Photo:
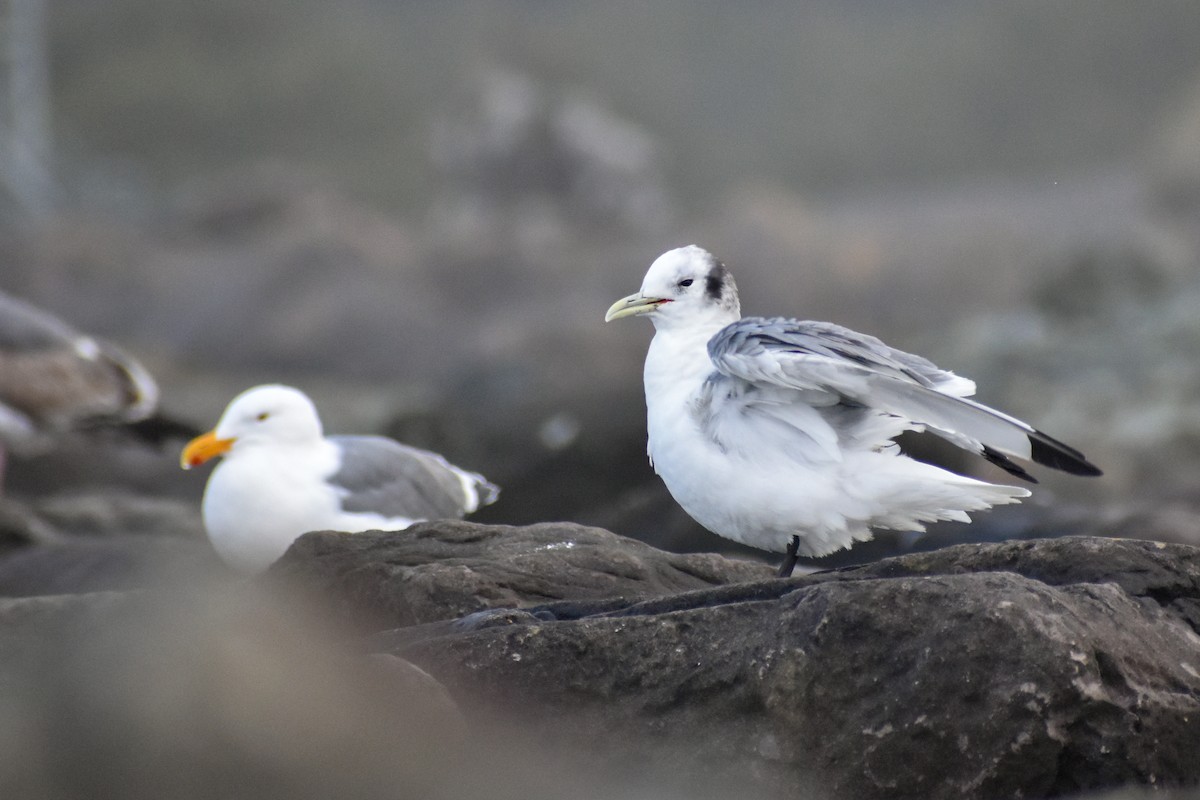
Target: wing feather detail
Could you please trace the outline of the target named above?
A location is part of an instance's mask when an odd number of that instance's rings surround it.
[[[1016,418],[967,398],[976,389],[971,381],[941,369],[925,358],[893,348],[876,338],[829,323],[784,319],[745,318],[722,329],[708,343],[708,353],[719,373],[757,385],[785,387],[806,392],[827,391],[847,401],[913,422],[958,446],[979,454],[1020,478],[1031,479],[1028,473],[1009,459],[1017,458],[1079,475],[1099,475],[1101,471],[1085,459],[1083,454]]]

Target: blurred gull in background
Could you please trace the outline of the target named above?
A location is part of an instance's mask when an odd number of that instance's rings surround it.
[[[5,463],[5,448],[25,453],[46,449],[55,437],[69,432],[105,424],[128,423],[144,420],[154,412],[158,396],[157,384],[143,367],[108,342],[82,334],[55,316],[0,292],[0,487]]]

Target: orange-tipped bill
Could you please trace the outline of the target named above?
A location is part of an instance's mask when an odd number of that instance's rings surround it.
[[[210,431],[189,442],[182,451],[180,461],[181,467],[186,470],[200,465],[228,451],[234,443],[235,439],[221,439],[217,438],[214,431]]]

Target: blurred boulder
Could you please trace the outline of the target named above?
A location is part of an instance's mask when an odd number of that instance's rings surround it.
[[[1082,248],[1048,269],[1035,281],[1031,290],[1033,308],[1049,319],[1059,323],[1098,322],[1109,324],[1115,319],[1138,313],[1164,300],[1176,282],[1171,268],[1147,248],[1134,242],[1116,242],[1106,245],[1094,245]]]
[[[1185,786],[1200,783],[1200,668],[1200,550],[1186,546],[1085,538],[993,545],[967,545],[841,571],[616,603],[550,603],[520,615],[496,615],[479,623],[376,640],[432,672],[474,713],[503,713],[529,727],[548,748],[585,746],[597,763],[668,770],[701,785],[719,779],[777,796],[822,795],[862,798],[1048,797],[1122,786]]]
[[[1160,123],[1149,161],[1154,190],[1154,198],[1162,209],[1174,219],[1187,225],[1193,236],[1200,236],[1200,230],[1196,225],[1196,214],[1200,207],[1200,75],[1196,75]]]
[[[578,88],[559,88],[526,73],[508,69],[490,69],[477,73],[469,89],[433,122],[430,140],[431,161],[442,174],[445,185],[430,217],[451,242],[488,240],[520,250],[576,237],[580,232],[623,228],[642,232],[659,230],[674,217],[662,165],[661,148],[647,130],[613,112]]]
[[[437,681],[416,667],[392,656],[349,656],[315,614],[296,598],[283,602],[226,582],[141,594],[106,594],[0,601],[0,685],[5,689],[0,704],[0,794],[13,798],[296,798],[425,796],[457,779],[465,746],[461,715]]]
[[[0,499],[0,558],[12,551],[37,544],[55,544],[61,540],[60,532],[40,518],[36,511],[24,502],[8,497]]]
[[[53,544],[23,548],[0,556],[0,596],[13,597],[78,594],[108,591],[120,591],[177,586],[198,575],[227,575],[227,568],[218,560],[207,541],[140,535],[115,535],[97,540],[63,538]]]
[[[1084,450],[1106,473],[1099,481],[1084,482],[1046,474],[1045,487],[1063,501],[1085,501],[1114,510],[1098,514],[1097,525],[1108,512],[1123,515],[1164,505],[1188,504],[1200,509],[1200,366],[1195,354],[1200,351],[1200,273],[1183,269],[1152,241],[1093,247],[1051,263],[1029,289],[1031,304],[1026,310],[997,311],[962,322],[941,339],[943,365],[971,364],[969,375],[979,383],[981,400],[1036,423],[1039,428]]]
[[[328,369],[350,375],[374,374],[385,364],[394,369],[413,366],[391,342],[434,335],[446,302],[427,271],[417,269],[421,249],[413,234],[397,222],[290,168],[267,164],[209,177],[181,189],[152,225],[110,224],[64,219],[42,234],[4,239],[13,257],[7,271],[10,283],[35,298],[54,297],[58,309],[98,332],[119,327],[125,340],[145,341],[148,348],[177,358],[220,363],[225,369]]]

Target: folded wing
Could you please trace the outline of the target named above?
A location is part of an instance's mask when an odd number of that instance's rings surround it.
[[[708,352],[719,373],[757,385],[786,387],[803,392],[825,391],[835,393],[845,404],[861,406],[914,422],[958,446],[978,454],[1018,477],[1032,481],[1033,477],[1011,459],[1016,458],[1079,475],[1102,474],[1079,451],[1047,435],[1020,420],[967,398],[976,389],[971,381],[939,368],[925,358],[892,348],[876,338],[829,323],[784,319],[745,318],[724,328],[709,341]]]
[[[386,517],[417,519],[458,518],[494,501],[500,490],[481,475],[457,468],[438,454],[407,446],[388,438],[373,436],[331,436],[330,440],[341,450],[342,465],[338,472],[329,478],[329,482],[343,491],[342,506],[345,511],[363,513],[374,512]]]

